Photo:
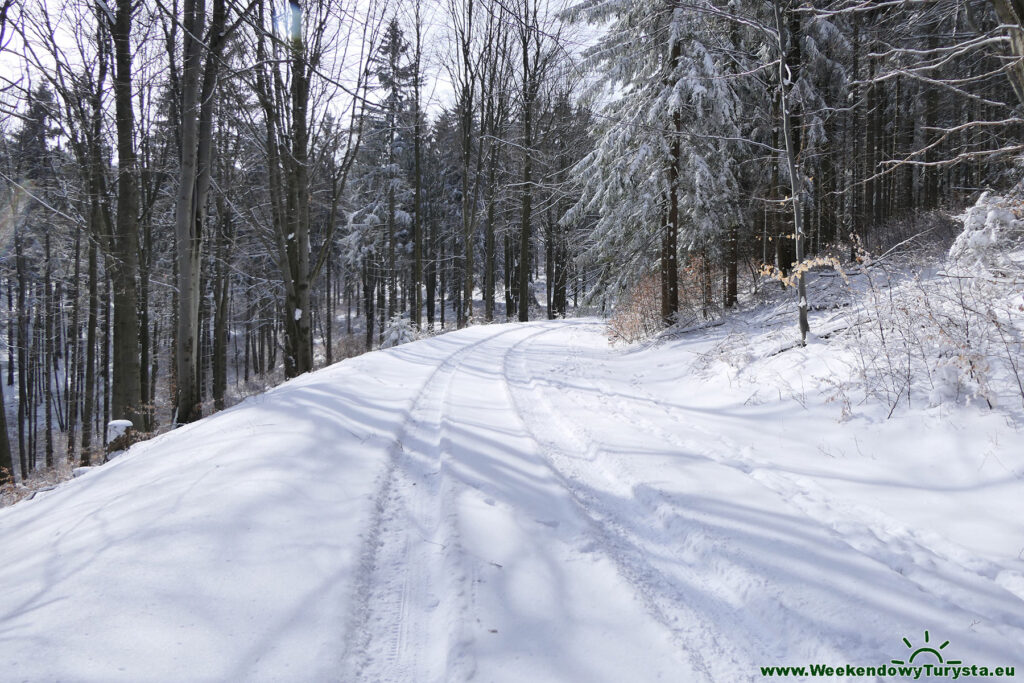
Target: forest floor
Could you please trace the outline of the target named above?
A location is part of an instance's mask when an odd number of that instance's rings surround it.
[[[888,666],[892,660],[1024,667],[1024,424],[1019,411],[951,398],[933,404],[918,395],[884,401],[884,377],[873,391],[854,345],[839,332],[856,328],[852,305],[813,313],[814,343],[796,346],[791,296],[786,305],[753,307],[714,326],[640,346],[612,348],[603,321],[586,319],[480,326],[353,358],[285,384],[218,414],[133,447],[126,455],[0,512],[0,676],[12,681],[760,681],[763,666]]]

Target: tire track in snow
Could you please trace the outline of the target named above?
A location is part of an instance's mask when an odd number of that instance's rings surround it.
[[[835,497],[809,478],[782,473],[752,457],[750,447],[741,447],[721,432],[714,432],[691,420],[684,420],[667,404],[634,380],[631,385],[637,394],[636,399],[657,407],[669,420],[701,435],[700,446],[693,440],[684,439],[643,415],[643,410],[625,411],[621,406],[631,398],[613,390],[595,374],[587,378],[600,393],[599,401],[604,407],[620,416],[625,424],[633,424],[682,450],[698,454],[712,462],[747,476],[838,543],[914,584],[916,588],[976,618],[979,632],[987,629],[986,622],[1012,624],[1010,634],[1004,626],[997,629],[1001,634],[1018,640],[1024,637],[1024,620],[1019,603],[1024,600],[1024,573],[973,556],[969,551],[934,533],[915,530],[881,512]],[[654,489],[646,489],[644,496],[652,506],[673,504],[668,498]],[[569,392],[567,396],[581,405],[577,394]],[[709,445],[722,444],[717,449]]]
[[[460,347],[446,357],[430,373],[410,403],[405,418],[395,435],[387,465],[376,491],[371,522],[361,551],[360,572],[354,583],[354,605],[348,620],[346,652],[343,657],[344,679],[375,682],[443,680],[444,670],[422,673],[419,654],[430,650],[437,633],[427,625],[412,623],[412,615],[417,614],[410,604],[415,598],[437,601],[430,610],[439,606],[441,596],[430,595],[430,586],[441,584],[438,560],[430,555],[445,550],[445,544],[425,537],[420,530],[437,531],[441,511],[431,509],[427,502],[438,497],[442,468],[439,440],[445,398],[459,367],[478,347],[521,329],[513,327]],[[430,638],[426,648],[420,643],[409,646],[409,637]]]
[[[544,396],[523,360],[523,346],[548,333],[564,330],[565,323],[559,323],[512,345],[502,357],[502,371],[510,402],[523,429],[538,446],[548,468],[564,488],[593,533],[593,540],[581,552],[599,552],[609,560],[651,617],[662,626],[683,657],[708,681],[730,680],[754,670],[751,657],[752,643],[748,641],[741,648],[716,636],[715,625],[704,616],[712,606],[706,598],[698,601],[687,587],[680,585],[650,561],[641,544],[617,519],[632,513],[611,509],[592,493],[574,460],[573,453],[588,453],[588,466],[595,464],[603,450],[599,442],[561,418]],[[564,435],[565,443],[558,443],[557,434]],[[536,409],[535,403],[541,404],[544,409]]]
[[[458,378],[453,373],[439,402],[437,446],[439,450],[438,471],[432,478],[435,484],[434,495],[438,503],[438,538],[434,540],[443,546],[442,565],[436,573],[439,580],[438,590],[448,599],[444,613],[440,615],[434,631],[446,630],[448,635],[443,676],[431,680],[468,681],[476,674],[476,662],[474,658],[471,609],[476,598],[479,575],[479,563],[468,560],[460,537],[457,501],[467,485],[456,476],[448,476],[452,463],[458,457],[453,451],[454,438],[452,427],[460,410],[451,402],[452,386]],[[473,348],[472,352],[462,357],[462,364],[467,363],[469,359],[510,334],[528,332],[529,328],[517,326],[511,329],[488,337]],[[436,642],[428,641],[426,645],[438,650]]]
[[[464,681],[472,678],[476,670],[472,649],[473,639],[469,632],[469,615],[477,581],[476,564],[467,561],[460,537],[456,501],[464,484],[449,474],[455,457],[452,447],[451,425],[459,411],[451,404],[452,387],[460,377],[459,371],[473,358],[510,335],[524,332],[526,328],[518,326],[488,336],[471,346],[447,376],[432,419],[429,444],[438,456],[428,461],[437,468],[424,473],[422,489],[417,497],[423,519],[428,519],[431,537],[422,539],[438,550],[420,557],[423,564],[430,567],[429,572],[418,572],[420,594],[427,596],[430,615],[429,624],[419,623],[413,630],[421,640],[412,649],[435,652],[431,670],[427,673],[415,667],[405,667],[397,679],[378,678],[373,680],[422,681]],[[436,636],[442,632],[448,637],[445,647],[441,647]]]
[[[571,434],[579,451],[591,454],[586,473],[581,471],[572,458],[555,455],[553,466],[563,469],[567,478],[586,484],[587,472],[598,472],[606,480],[599,485],[622,489],[625,482],[626,495],[636,509],[605,512],[604,519],[637,546],[642,562],[647,560],[641,550],[644,528],[633,529],[616,520],[658,520],[668,514],[669,520],[660,524],[674,537],[681,536],[686,541],[681,547],[667,542],[658,545],[658,551],[673,558],[672,569],[688,568],[683,576],[674,576],[669,572],[658,572],[664,598],[671,601],[674,594],[691,609],[705,616],[701,637],[709,633],[729,633],[742,628],[742,636],[734,635],[725,648],[733,652],[733,663],[744,662],[733,671],[714,671],[713,679],[747,677],[756,667],[754,663],[770,661],[778,654],[778,643],[766,639],[765,620],[798,621],[806,616],[788,605],[782,590],[773,587],[758,561],[728,539],[722,539],[716,529],[703,522],[663,491],[644,483],[637,484],[638,474],[630,469],[623,458],[615,456],[583,426],[565,418],[546,397],[545,387],[558,388],[557,395],[594,414],[596,408],[579,393],[560,383],[545,379],[539,380],[521,363],[529,385],[545,408],[543,412]],[[568,371],[597,391],[597,413],[616,416],[624,428],[656,437],[669,446],[665,452],[694,452],[693,443],[684,443],[636,411],[625,411],[622,406],[630,397],[611,389],[593,372],[585,372],[579,345],[570,345]],[[733,609],[734,595],[757,594],[761,610]],[[827,639],[818,631],[818,641],[836,652],[842,652],[847,634],[832,635]],[[697,454],[714,466],[730,466],[698,450]],[[690,588],[695,585],[708,597],[698,597]],[[652,396],[650,400],[668,413],[666,408]],[[704,566],[709,558],[713,559],[713,567]],[[692,555],[700,556],[700,562],[693,562]],[[762,606],[770,603],[767,614]]]
[[[595,376],[592,382],[607,398],[602,402],[629,422],[634,422],[680,449],[694,451],[720,465],[742,473],[776,495],[785,505],[824,530],[833,539],[914,584],[921,590],[985,622],[1013,624],[1017,633],[1003,634],[1024,640],[1024,617],[1020,607],[1024,599],[1024,574],[974,556],[969,551],[935,533],[916,530],[880,511],[837,498],[807,477],[787,474],[759,462],[751,454],[751,448],[741,446],[720,432],[713,432],[695,422],[683,419],[664,402],[637,382],[631,384],[641,399],[659,407],[670,420],[704,436],[701,448],[644,417],[641,411],[624,412],[612,396],[615,392]],[[716,442],[723,445],[718,449],[705,446]],[[618,400],[628,398],[616,393]]]

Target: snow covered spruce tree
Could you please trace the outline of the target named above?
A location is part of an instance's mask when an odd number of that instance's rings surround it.
[[[367,315],[366,343],[368,351],[374,343],[376,326],[378,335],[383,334],[385,323],[405,308],[402,291],[408,292],[404,277],[408,273],[414,192],[410,177],[414,167],[412,136],[414,120],[408,104],[414,73],[407,53],[409,46],[397,19],[392,19],[385,30],[380,46],[369,62],[379,90],[379,99],[368,107],[362,123],[363,136],[355,167],[355,181],[351,201],[355,208],[349,218],[349,234],[345,241],[348,262],[361,271],[364,304]]]
[[[382,218],[385,229],[386,260],[385,266],[386,283],[387,319],[393,318],[399,309],[399,273],[407,270],[404,266],[410,245],[409,237],[413,192],[409,177],[412,164],[411,130],[413,122],[407,100],[412,87],[413,74],[407,53],[409,46],[396,18],[389,22],[376,56],[371,63],[382,92],[381,101],[368,112],[364,127],[370,155],[375,156],[373,165],[376,177],[376,191],[374,201],[379,204],[374,213]]]
[[[583,258],[597,265],[599,290],[616,294],[656,267],[660,273],[661,317],[666,326],[674,321],[679,308],[679,248],[690,252],[715,246],[724,229],[738,217],[739,187],[734,158],[741,104],[736,91],[737,80],[727,78],[721,45],[731,37],[727,22],[709,13],[695,13],[670,0],[585,2],[570,10],[568,18],[608,25],[605,33],[585,57],[598,76],[588,95],[601,103],[596,119],[595,148],[576,167],[583,180],[582,197],[562,220],[570,222],[596,215],[596,223]]]

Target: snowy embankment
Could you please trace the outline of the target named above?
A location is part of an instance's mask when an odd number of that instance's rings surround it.
[[[289,383],[228,411],[133,448],[126,456],[0,513],[0,677],[11,680],[138,681],[761,681],[760,666],[824,663],[874,666],[912,655],[903,641],[949,640],[944,656],[967,664],[1024,666],[1024,434],[1020,420],[984,407],[920,402],[894,413],[883,403],[833,400],[836,379],[850,376],[853,352],[835,340],[780,352],[794,331],[793,321],[765,309],[735,316],[726,324],[640,350],[608,348],[603,323],[585,320],[477,327],[353,359]],[[833,314],[820,312],[812,321],[821,330]]]

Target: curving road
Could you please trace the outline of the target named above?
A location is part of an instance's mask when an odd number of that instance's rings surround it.
[[[920,641],[926,631],[951,642],[947,652],[968,663],[1019,665],[1024,637],[1024,561],[1019,554],[1021,520],[1005,511],[1021,498],[1024,463],[1005,424],[983,459],[964,459],[951,417],[929,423],[930,438],[891,422],[839,424],[829,403],[812,392],[774,398],[780,366],[763,366],[752,379],[716,370],[713,349],[739,345],[732,337],[684,339],[656,349],[610,350],[600,321],[568,320],[478,327],[363,356],[300,378],[215,416],[136,446],[129,454],[33,500],[0,512],[0,668],[10,680],[139,681],[361,681],[377,683],[452,681],[760,681],[764,665],[874,665],[909,655],[902,639]],[[935,455],[907,456],[910,441],[935,444]],[[1003,424],[987,417],[972,428]]]
[[[746,415],[735,406],[719,409],[696,394],[688,404],[672,402],[669,382],[639,381],[629,355],[608,350],[599,322],[562,321],[499,327],[450,353],[424,384],[400,432],[388,473],[378,492],[378,515],[364,553],[362,595],[353,623],[358,636],[346,654],[350,678],[363,681],[520,680],[756,680],[760,665],[828,661],[874,661],[892,648],[893,632],[917,633],[930,623],[973,632],[959,641],[992,661],[1013,660],[1011,643],[1024,636],[1024,602],[999,582],[1001,567],[981,561],[933,531],[922,531],[826,491],[812,477],[796,475],[758,457],[758,443],[782,416]]]

